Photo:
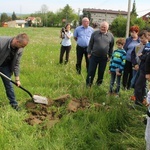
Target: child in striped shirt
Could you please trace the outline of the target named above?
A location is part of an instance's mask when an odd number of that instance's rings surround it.
[[[111,73],[110,86],[109,93],[111,94],[115,93],[117,97],[118,95],[119,97],[120,85],[122,72],[123,72],[126,59],[126,52],[123,48],[123,47],[125,43],[125,39],[121,38],[120,38],[116,41],[117,49],[113,52],[112,57],[110,62],[109,71],[110,75]],[[116,85],[117,83],[115,90],[113,90],[114,84],[116,80]]]

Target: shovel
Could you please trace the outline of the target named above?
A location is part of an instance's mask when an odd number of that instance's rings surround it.
[[[33,95],[27,90],[21,86],[18,86],[16,82],[12,81],[11,78],[7,77],[6,75],[1,72],[0,71],[0,75],[5,78],[7,79],[18,87],[20,88],[29,94],[33,101],[36,103],[46,104],[47,106],[48,102],[48,101],[46,97],[44,97],[37,95]]]

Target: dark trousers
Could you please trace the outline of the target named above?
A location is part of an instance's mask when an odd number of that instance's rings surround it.
[[[18,104],[15,97],[13,86],[11,82],[7,79],[3,77],[1,77],[5,88],[6,94],[9,100],[11,105],[18,105]],[[1,72],[7,76],[7,77],[11,78],[11,74],[10,67],[8,66],[3,66],[5,67],[0,67],[0,72]]]
[[[132,71],[133,73],[132,68],[132,63],[126,60],[125,67],[124,66],[124,71],[123,75],[122,82],[124,88],[130,89],[131,82],[132,76]]]
[[[81,47],[78,45],[77,44],[76,51],[77,61],[76,65],[76,69],[79,74],[81,73],[81,67],[83,55],[85,56],[86,66],[87,71],[88,71],[89,63],[89,61],[87,55],[87,47]]]
[[[136,99],[137,102],[141,102],[142,104],[145,95],[146,95],[145,91],[146,92],[145,88],[146,90],[146,80],[144,71],[140,70],[139,73],[139,75],[135,84],[134,91]]]
[[[69,46],[63,46],[62,44],[60,51],[60,57],[59,62],[60,64],[63,63],[63,59],[65,52],[66,54],[65,58],[65,62],[66,64],[69,60],[69,54],[71,49],[71,45]]]
[[[111,93],[116,92],[114,93],[119,94],[120,89],[120,85],[121,75],[119,76],[116,75],[116,72],[111,72],[111,77],[110,84],[110,88],[109,92]],[[116,81],[116,88],[114,91],[113,89],[115,81]]]
[[[107,57],[98,57],[91,55],[90,59],[89,60],[89,67],[87,76],[86,80],[86,84],[90,86],[91,85],[92,85],[95,75],[97,67],[98,65],[98,78],[96,82],[98,86],[99,85],[102,83],[105,69],[106,67],[107,61]]]

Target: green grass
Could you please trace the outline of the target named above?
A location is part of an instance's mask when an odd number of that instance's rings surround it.
[[[106,69],[104,81],[103,85],[100,87],[93,85],[92,89],[87,89],[85,85],[86,73],[85,66],[85,62],[82,63],[82,74],[77,76],[75,68],[76,60],[75,42],[72,38],[72,46],[69,63],[66,65],[62,65],[58,64],[59,60],[60,42],[59,33],[60,29],[56,28],[26,28],[22,29],[8,28],[0,28],[1,35],[15,36],[19,33],[26,32],[30,38],[30,42],[24,51],[24,54],[21,61],[21,72],[20,76],[22,85],[24,87],[34,94],[39,94],[53,99],[65,94],[69,94],[73,97],[78,98],[87,97],[91,103],[99,103],[101,104],[105,102],[105,106],[96,109],[92,104],[90,108],[73,113],[68,113],[64,110],[65,107],[60,108],[60,112],[64,114],[59,123],[55,124],[55,126],[48,129],[44,129],[38,125],[32,126],[29,125],[24,121],[29,115],[25,107],[26,101],[30,99],[29,95],[17,87],[14,87],[17,99],[23,110],[19,113],[15,111],[10,107],[1,81],[0,82],[0,90],[1,88],[0,101],[0,150],[56,150],[145,150],[145,142],[144,138],[145,126],[142,121],[142,116],[145,112],[147,108],[141,109],[138,108],[134,109],[131,108],[132,102],[130,102],[129,98],[133,91],[125,91],[121,90],[121,98],[109,97],[107,94],[109,87],[109,80],[110,76],[108,73],[108,68]]]

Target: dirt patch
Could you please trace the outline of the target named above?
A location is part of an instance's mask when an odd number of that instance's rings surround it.
[[[33,101],[27,101],[26,106],[27,110],[29,113],[30,114],[28,118],[24,120],[30,125],[39,125],[39,124],[46,128],[50,128],[55,125],[55,124],[59,122],[59,121],[63,116],[64,114],[72,112],[76,112],[79,110],[89,108],[91,105],[89,101],[85,96],[85,98],[75,99],[77,98],[72,98],[71,95],[67,94],[63,95],[62,96],[55,99],[48,99],[48,105],[34,103]],[[94,106],[96,108],[98,108],[102,106],[101,104],[95,103]]]

